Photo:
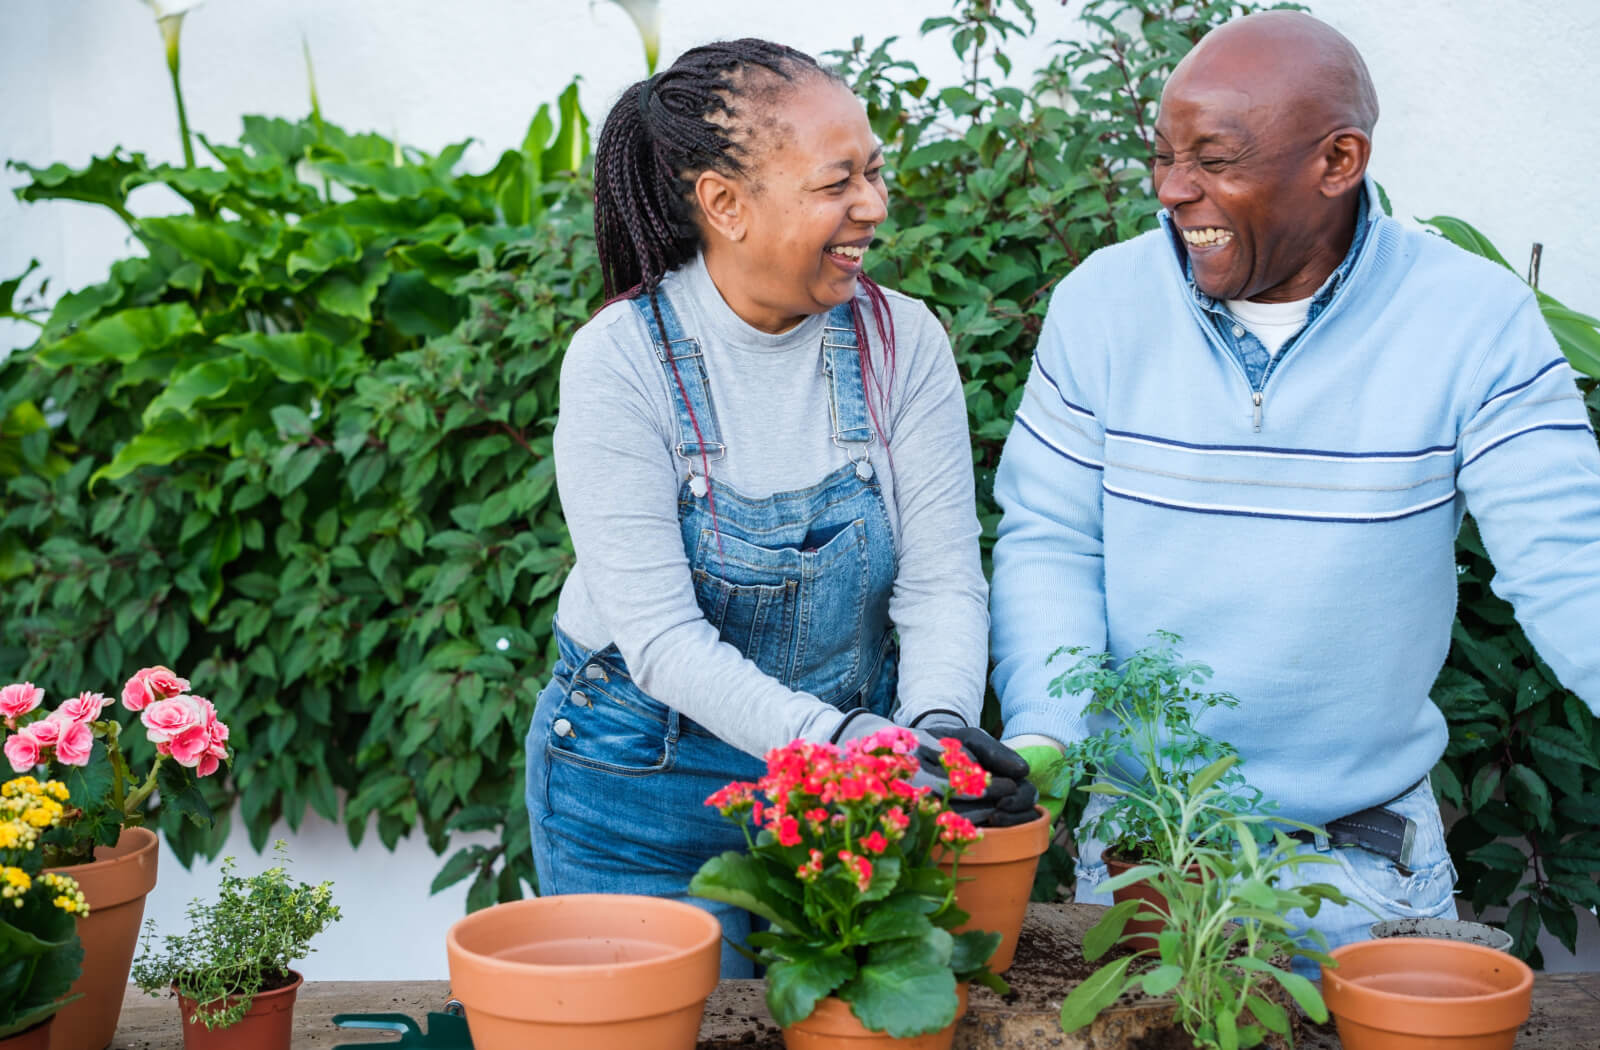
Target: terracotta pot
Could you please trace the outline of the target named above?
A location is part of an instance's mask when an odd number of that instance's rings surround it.
[[[256,994],[241,1020],[228,1027],[207,1028],[203,1022],[190,1022],[197,1006],[196,1002],[182,995],[178,996],[185,1050],[289,1050],[293,1032],[293,1011],[298,990],[304,981],[302,975],[291,970],[292,982],[284,986]]]
[[[55,1015],[50,1037],[50,1050],[104,1050],[114,1038],[144,911],[145,897],[156,886],[158,837],[147,828],[125,828],[115,846],[96,848],[94,862],[51,870],[76,878],[90,908],[90,915],[78,919],[77,927],[84,951],[82,973],[68,993],[83,995]]]
[[[1337,1022],[1338,1035],[1345,1050],[1511,1050],[1520,1025],[1530,1016],[1533,971],[1524,962],[1496,950],[1464,942],[1422,938],[1386,938],[1341,946],[1330,953],[1339,966],[1322,968],[1323,998]]]
[[[1051,835],[1051,819],[1041,807],[1037,819],[1025,824],[1004,828],[988,827],[983,829],[983,838],[961,855],[957,873],[956,903],[971,919],[954,931],[981,930],[1002,933],[1002,940],[989,961],[990,970],[998,975],[1009,968],[1013,960],[1017,939],[1033,886],[1038,860],[1048,847]],[[951,864],[941,859],[940,865],[948,872]]]
[[[0,1050],[45,1050],[49,1047],[54,1015],[42,1022],[22,1031],[0,1039]]]
[[[1167,926],[1161,919],[1142,920],[1130,918],[1124,926],[1124,933],[1138,935],[1125,942],[1134,951],[1149,949],[1154,950],[1157,946],[1156,936]],[[1112,898],[1117,904],[1127,900],[1138,900],[1151,906],[1153,910],[1166,911],[1166,899],[1148,880],[1141,880],[1113,891]],[[1103,858],[1110,877],[1118,876],[1135,867],[1139,866],[1139,862],[1130,862],[1106,854]],[[1199,881],[1199,869],[1193,866],[1190,870],[1189,881]]]
[[[653,1050],[693,1050],[706,1000],[719,979],[721,926],[711,913],[679,901],[634,895],[588,894],[529,899],[486,908],[457,921],[447,933],[447,955],[453,996],[462,1002],[475,1050],[601,1050],[612,1047],[647,1047]]]
[[[968,1003],[968,984],[957,984],[958,1006],[955,1020],[937,1032],[919,1036],[899,1038],[866,1029],[854,1015],[848,1003],[841,999],[831,996],[820,1001],[809,1017],[782,1030],[786,1050],[899,1050],[950,1050],[957,1025],[966,1012]]]

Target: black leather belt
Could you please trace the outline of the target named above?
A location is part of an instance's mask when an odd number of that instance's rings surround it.
[[[1409,874],[1416,829],[1416,822],[1386,807],[1415,790],[1427,781],[1423,778],[1384,804],[1359,811],[1328,822],[1325,827],[1327,843],[1336,848],[1358,847],[1391,859],[1404,873]],[[1307,843],[1314,843],[1317,837],[1314,833],[1302,830],[1289,832],[1291,837]]]

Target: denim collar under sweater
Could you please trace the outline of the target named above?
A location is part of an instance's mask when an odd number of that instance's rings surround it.
[[[1194,282],[1191,264],[1168,211],[1160,212],[1160,222],[1169,234],[1192,296],[1210,321],[1217,334],[1243,368],[1253,390],[1261,391],[1276,362],[1281,360],[1334,298],[1358,260],[1372,222],[1382,212],[1372,206],[1369,197],[1376,201],[1375,185],[1369,177],[1358,197],[1358,210],[1352,242],[1341,264],[1322,284],[1312,298],[1305,321],[1300,330],[1282,345],[1277,355],[1271,355],[1259,339],[1232,316],[1223,300],[1216,299],[1201,291]]]

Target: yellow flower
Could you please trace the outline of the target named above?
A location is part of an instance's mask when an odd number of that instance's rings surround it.
[[[22,839],[22,830],[17,824],[11,821],[0,822],[0,849],[12,849],[17,847]]]

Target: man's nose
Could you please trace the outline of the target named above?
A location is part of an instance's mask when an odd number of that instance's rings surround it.
[[[1156,194],[1161,204],[1171,213],[1178,205],[1194,201],[1201,196],[1200,186],[1193,176],[1194,165],[1188,163],[1165,165],[1164,171],[1159,172],[1154,179]]]

